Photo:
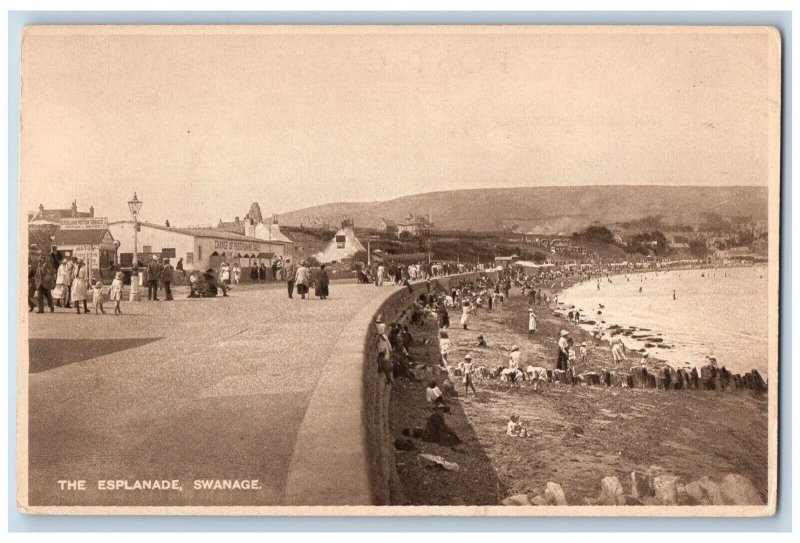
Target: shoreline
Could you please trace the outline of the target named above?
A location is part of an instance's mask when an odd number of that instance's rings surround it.
[[[497,379],[476,379],[477,396],[464,396],[460,378],[451,379],[459,396],[450,400],[451,410],[445,419],[465,442],[453,449],[412,439],[415,450],[395,452],[407,505],[472,504],[469,497],[489,495],[499,503],[506,497],[524,493],[531,499],[551,481],[561,485],[569,505],[588,505],[600,494],[603,477],[617,477],[627,493],[633,470],[647,477],[674,476],[684,484],[707,476],[718,481],[728,473],[737,473],[751,479],[765,501],[767,489],[767,395],[749,390],[667,390],[545,383],[541,393],[535,392],[526,380],[518,390]],[[513,287],[510,298],[490,311],[483,307],[466,330],[451,326],[451,364],[455,365],[469,352],[477,365],[489,368],[506,365],[512,343],[519,345],[523,353],[523,366],[555,367],[558,331],[567,328],[578,342],[591,339],[588,333],[559,316],[550,305],[539,306],[537,333],[527,334],[527,299],[520,296],[519,287]],[[392,393],[391,408],[392,438],[399,438],[403,427],[423,426],[430,409],[424,398],[424,381],[432,377],[429,371],[417,370],[422,383],[401,382]],[[429,321],[423,329],[411,328],[415,336],[414,358],[422,362],[437,358],[436,325]],[[611,366],[610,348],[590,344],[587,364],[578,366],[581,373]],[[417,453],[435,454],[462,467],[458,472],[436,470],[418,463]],[[533,437],[528,439],[506,436],[505,426],[511,413],[519,414]],[[476,348],[475,338],[484,334],[489,346]],[[441,386],[446,376],[433,376]],[[733,409],[740,415],[735,418],[728,416]],[[649,504],[644,499],[631,504]]]
[[[703,362],[691,361],[701,357],[695,353],[688,353],[677,345],[669,342],[669,338],[665,332],[652,328],[642,328],[642,325],[632,325],[623,318],[618,318],[613,322],[605,322],[605,315],[598,317],[590,314],[579,321],[578,328],[591,334],[591,330],[595,322],[602,323],[601,344],[609,346],[610,340],[621,333],[629,340],[635,341],[634,348],[629,348],[626,344],[626,351],[637,354],[647,352],[652,363],[657,363],[656,367],[670,366],[674,368],[701,369]],[[721,269],[750,269],[762,267],[767,268],[759,264],[750,266],[737,265],[733,266],[684,268],[665,270],[638,270],[634,273],[621,273],[600,277],[604,279],[607,277],[615,279],[661,271],[702,271]],[[587,281],[576,281],[557,290],[558,302],[554,307],[551,303],[552,311],[563,313],[562,317],[566,323],[575,326],[574,321],[570,321],[567,316],[568,310],[579,307],[574,303],[561,302],[562,295],[579,285],[583,285]],[[729,371],[743,373],[755,369],[765,376],[768,375],[768,361],[764,359],[762,367],[740,368],[734,370],[728,367]],[[665,349],[674,349],[674,353],[682,358],[682,361],[670,360],[658,355]],[[727,367],[724,360],[718,360],[720,368]],[[655,343],[648,345],[648,339],[652,339],[657,336]],[[714,355],[713,349],[707,354]],[[640,331],[639,337],[633,335]],[[664,344],[668,347],[659,347]]]

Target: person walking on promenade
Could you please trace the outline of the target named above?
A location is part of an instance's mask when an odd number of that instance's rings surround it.
[[[536,316],[532,308],[528,308],[528,325],[529,335],[535,334],[537,325]]]
[[[291,261],[291,259],[287,259],[284,267],[284,271],[287,283],[288,295],[289,298],[293,298],[293,295],[295,284],[296,271],[295,267]]]
[[[329,294],[329,277],[326,268],[326,264],[321,264],[319,272],[317,274],[315,287],[316,295],[323,300],[327,299]]]
[[[92,292],[93,302],[93,306],[96,314],[105,313],[103,306],[103,285],[101,281],[97,281],[93,288],[93,294]]]
[[[380,264],[379,264],[377,268],[376,279],[376,285],[379,286],[379,287],[383,285],[385,278],[386,271],[385,268],[382,263]]]
[[[241,277],[241,269],[238,263],[234,263],[232,271],[233,280],[234,284],[239,285]]]
[[[109,295],[109,300],[115,302],[114,314],[117,315],[121,314],[121,310],[120,305],[122,297],[124,275],[121,271],[116,273],[115,277],[111,284]]]
[[[259,282],[263,282],[266,283],[267,281],[267,269],[266,265],[262,262],[260,265],[259,270]]]
[[[51,291],[55,286],[56,279],[54,270],[50,262],[49,256],[41,255],[34,276],[34,284],[37,301],[37,313],[44,313],[44,301],[46,300],[51,313],[55,311]]]
[[[472,356],[468,354],[465,357],[463,366],[462,367],[463,378],[463,382],[465,386],[465,397],[467,396],[470,389],[472,390],[474,395],[477,396],[477,392],[474,386],[473,380],[474,366],[472,360]]]
[[[157,255],[153,255],[151,261],[147,266],[148,301],[159,301],[158,294],[158,280],[160,276],[162,268]]]
[[[220,268],[218,275],[221,283],[227,287],[231,284],[231,269],[227,262],[223,262]]]
[[[182,277],[183,278],[187,277],[184,269],[183,258],[184,257],[180,257],[175,267],[175,271],[180,273]]]
[[[558,358],[556,368],[563,371],[566,371],[568,364],[569,349],[569,345],[567,337],[569,334],[569,332],[565,330],[561,330],[560,335],[558,342]]]
[[[51,292],[53,298],[56,306],[60,307],[64,307],[66,303],[68,288],[65,284],[69,274],[67,267],[67,258],[62,259],[57,268],[55,288]]]
[[[35,277],[38,264],[34,265],[29,258],[28,267],[28,296],[29,312],[33,311],[37,308],[36,297]]]
[[[253,264],[250,268],[250,276],[251,282],[256,283],[258,283],[259,273],[257,264]]]
[[[164,263],[160,275],[160,279],[164,287],[165,294],[165,298],[168,302],[173,300],[171,289],[171,284],[174,278],[174,270],[169,261],[169,259],[164,259]]]
[[[272,274],[272,280],[277,282],[278,278],[278,261],[277,259],[273,259],[270,266]]]
[[[79,259],[75,271],[75,277],[72,283],[71,290],[71,298],[75,305],[78,314],[80,314],[80,306],[82,301],[85,314],[89,314],[87,299],[88,281],[88,272],[83,260]]]
[[[306,299],[306,295],[309,291],[309,287],[310,271],[305,262],[301,262],[300,266],[297,268],[296,272],[295,283],[298,294],[300,294],[302,299]]]

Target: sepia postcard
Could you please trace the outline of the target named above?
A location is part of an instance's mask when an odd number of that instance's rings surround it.
[[[31,514],[174,515],[766,516],[776,511],[778,455],[781,37],[775,28],[744,26],[28,26],[22,40],[17,388],[17,508]]]

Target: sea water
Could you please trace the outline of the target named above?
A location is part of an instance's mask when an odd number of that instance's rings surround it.
[[[649,334],[663,338],[663,344],[673,348],[647,348],[651,355],[677,365],[688,363],[694,366],[704,365],[706,356],[715,356],[719,364],[735,372],[745,372],[755,369],[767,376],[768,347],[767,296],[768,288],[767,269],[763,266],[737,268],[676,270],[611,276],[611,283],[603,276],[598,291],[596,279],[573,286],[560,294],[559,301],[579,308],[586,319],[605,321],[604,328],[613,325],[650,329]],[[629,336],[624,338],[625,346],[637,350],[644,347],[647,339],[633,339]],[[640,355],[632,353],[633,360],[638,361]]]

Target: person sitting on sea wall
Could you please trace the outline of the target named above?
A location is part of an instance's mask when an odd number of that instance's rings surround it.
[[[444,396],[435,381],[430,381],[426,390],[426,401],[434,406],[445,406],[445,401]]]

